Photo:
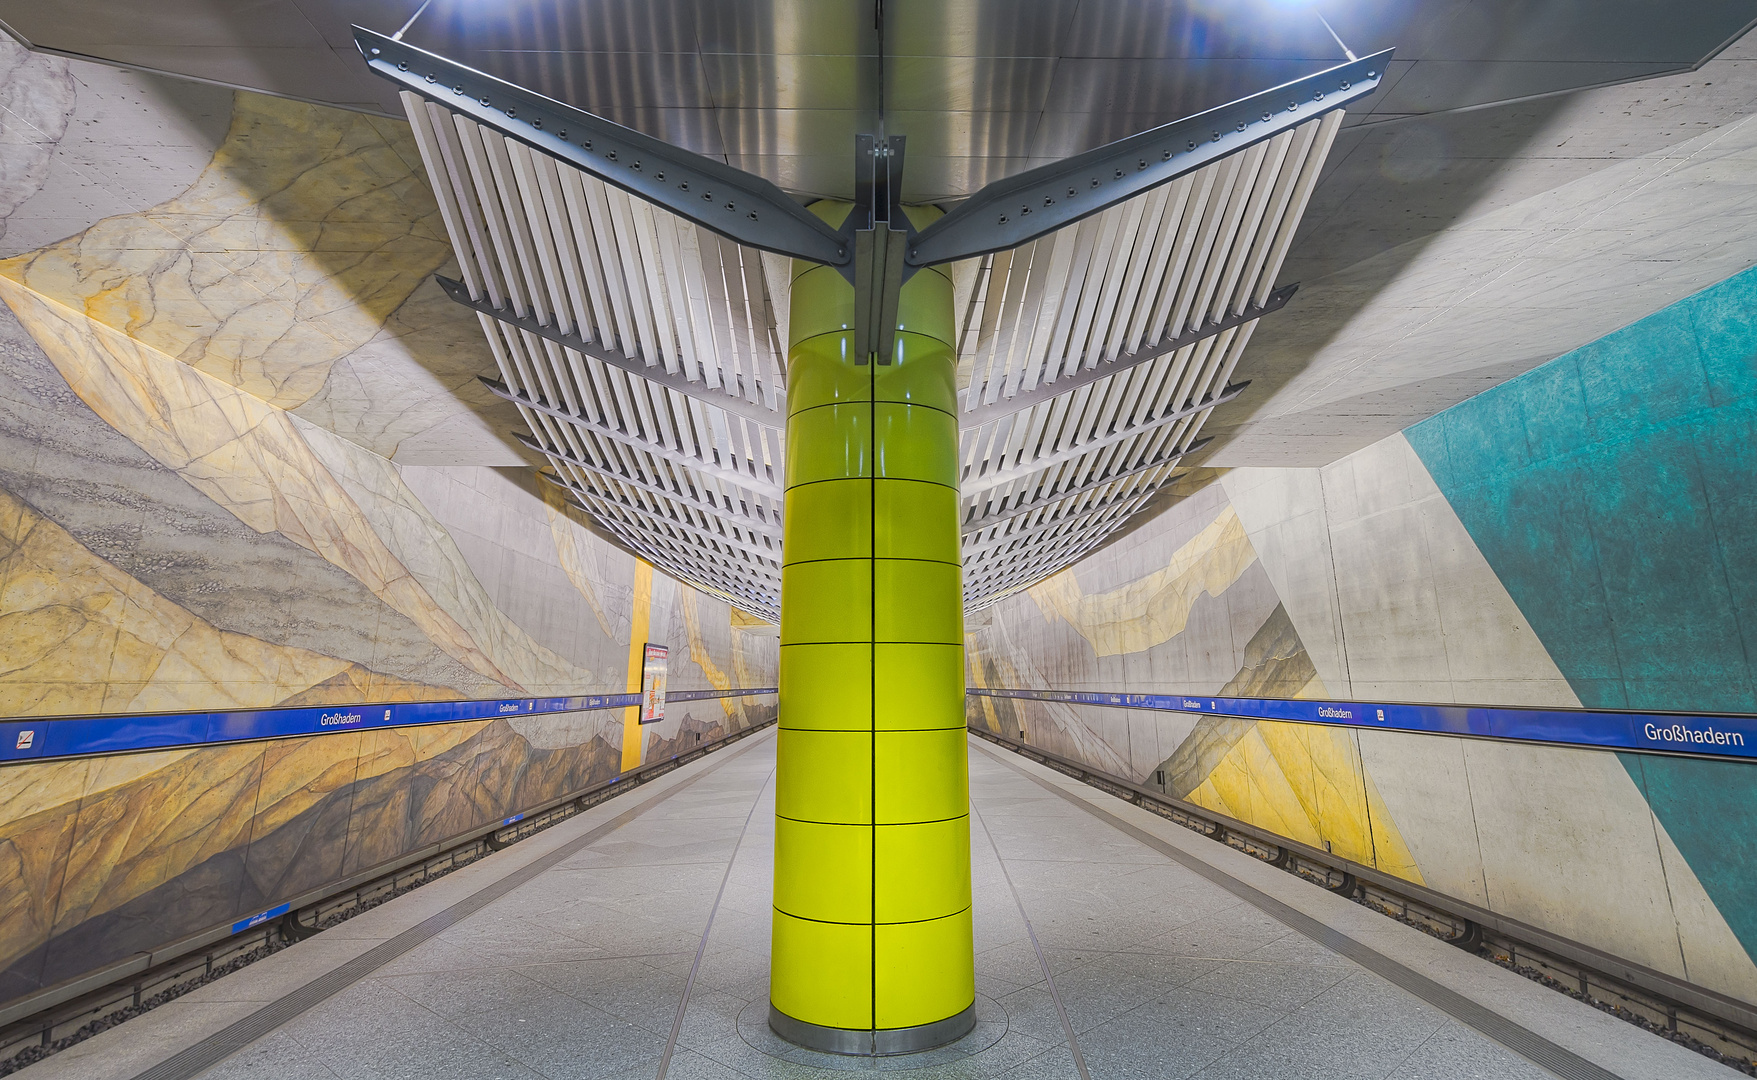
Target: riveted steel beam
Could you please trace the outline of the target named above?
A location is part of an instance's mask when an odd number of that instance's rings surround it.
[[[1165,355],[1260,318],[1283,307],[1298,288],[1297,283],[1273,291],[1264,303],[1161,342],[1092,366],[1018,394],[976,407],[959,415],[960,428],[967,429],[1019,412],[1099,380],[1134,368]],[[1248,381],[1237,385],[1237,391],[1249,385]]]
[[[724,505],[710,496],[706,499],[681,488],[675,489],[652,483],[582,459],[568,451],[551,447],[524,432],[514,431],[513,436],[526,447],[551,459],[628,486],[664,497],[691,503],[717,513],[732,513],[744,519],[766,524],[779,524],[752,511],[750,504],[741,500],[735,507],[728,496]]]
[[[1059,161],[990,184],[914,237],[905,256],[909,267],[920,268],[1013,248],[1083,219],[1366,96],[1378,89],[1393,51],[1385,50]]]
[[[485,299],[473,299],[463,283],[435,274],[435,280],[452,300],[497,321],[513,326],[705,403],[777,429],[784,427],[785,414],[726,389],[713,387],[704,382],[691,381],[682,372],[670,373],[661,365],[649,365],[639,358],[629,357],[553,325],[540,323],[533,318],[516,314],[510,307],[495,307]]]
[[[770,252],[836,266],[849,264],[853,250],[846,239],[767,180],[665,142],[357,25],[353,37],[369,67],[377,74],[449,110],[506,135],[735,242]]]
[[[520,391],[512,390],[498,380],[479,376],[478,380],[492,393],[503,399],[548,415],[685,468],[693,469],[716,478],[777,500],[781,497],[781,488],[771,480],[686,453],[661,443],[536,399]]]

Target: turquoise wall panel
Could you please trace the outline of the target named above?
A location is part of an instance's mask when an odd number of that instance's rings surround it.
[[[1584,704],[1590,707],[1757,712],[1757,480],[1757,270],[1747,271],[1412,427],[1405,434],[1475,541]]]
[[[1747,712],[1757,707],[1757,337],[1757,269],[1749,270],[1409,428],[1405,435],[1584,705],[1588,707]],[[1757,959],[1757,766],[1637,754],[1618,756],[1746,951]]]
[[[1757,959],[1757,767],[1744,763],[1625,753],[1618,756],[1711,899],[1747,952]]]

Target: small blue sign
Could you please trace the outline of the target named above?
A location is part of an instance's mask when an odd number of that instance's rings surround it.
[[[290,910],[290,904],[284,903],[267,910],[247,917],[232,924],[232,933],[238,933],[285,914]]]

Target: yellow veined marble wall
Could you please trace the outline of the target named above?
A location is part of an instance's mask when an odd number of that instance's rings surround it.
[[[403,122],[251,93],[237,93],[230,130],[207,169],[185,194],[144,212],[110,217],[57,244],[0,262],[0,276],[284,410],[294,408],[319,391],[333,362],[369,342],[422,281],[448,261],[450,250],[410,132]]]
[[[216,628],[98,558],[60,527],[0,488],[0,637],[8,659],[0,669],[0,716],[47,715],[241,708],[344,702],[437,700],[459,696],[453,690],[399,680],[341,659]]]
[[[1150,526],[1113,548],[971,618],[967,642],[970,686],[979,687],[1272,697],[1324,697],[1323,685],[1263,571],[1243,525],[1217,484],[1190,490],[1167,527]],[[975,696],[967,703],[970,724],[1050,750],[1276,833],[1418,882],[1422,873],[1361,759],[1352,731],[1318,726]]]
[[[15,765],[0,768],[0,1000],[8,999],[255,911],[559,796],[608,780],[618,770],[617,727],[595,714],[549,714]]]
[[[1170,794],[1313,847],[1326,848],[1343,857],[1419,883],[1423,876],[1362,762],[1355,734],[1350,728],[1205,716],[1165,765],[1165,786]]]
[[[409,488],[401,468],[289,410],[310,399],[339,357],[355,363],[448,253],[406,124],[240,92],[229,131],[207,170],[185,194],[144,212],[108,218],[62,242],[0,263],[0,295],[68,386],[102,422],[251,530],[287,540],[349,576],[451,662],[441,682],[374,671],[368,658],[330,655],[212,626],[54,530],[37,530],[35,547],[9,551],[0,584],[0,639],[33,660],[0,677],[6,715],[614,691],[623,688],[587,659],[565,656],[535,638],[491,596],[450,530]],[[555,565],[575,589],[552,602],[589,607],[604,643],[626,648],[630,618],[612,614],[608,600],[635,565],[559,507],[546,504]],[[720,644],[716,662],[692,633],[691,659],[718,674],[736,661],[738,633]],[[251,565],[227,566],[211,587],[235,587],[252,579]],[[710,600],[713,626],[730,626],[731,608]],[[106,593],[70,604],[69,588]],[[407,383],[410,371],[392,367],[383,376]]]
[[[1129,583],[1096,595],[1085,594],[1072,567],[1032,587],[1028,593],[1047,619],[1058,618],[1075,628],[1091,645],[1097,657],[1143,652],[1168,641],[1185,631],[1192,608],[1203,595],[1217,596],[1235,583],[1256,558],[1238,516],[1230,507],[1169,556],[1167,565]]]
[[[0,441],[0,716],[119,713],[622,691],[604,655],[627,653],[633,618],[627,593],[638,563],[523,481],[488,483],[521,457],[500,447],[486,459],[418,468],[391,463],[395,440],[360,417],[405,394],[446,399],[462,425],[493,426],[451,398],[468,398],[475,371],[492,369],[472,314],[435,297],[429,276],[450,258],[406,128],[402,123],[238,93],[230,132],[200,179],[182,195],[147,211],[109,218],[51,246],[0,263]],[[612,714],[556,714],[0,766],[0,1001],[246,914],[613,775],[621,763],[621,728]],[[681,610],[671,677],[676,689],[774,684],[773,634],[723,602],[659,578]],[[769,718],[774,706],[742,699],[682,707],[672,743],[712,737]],[[157,574],[152,552],[113,540],[150,531],[174,560],[184,541],[206,574]],[[445,355],[416,363],[391,343],[424,335]],[[462,495],[441,507],[432,496],[448,483]],[[229,607],[209,602],[216,593],[247,598]]]

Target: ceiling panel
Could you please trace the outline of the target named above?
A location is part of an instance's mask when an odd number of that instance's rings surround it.
[[[1342,53],[1309,6],[1278,0],[1042,0],[888,0],[883,9],[884,106],[911,138],[911,160],[938,178],[993,176],[1021,156],[1069,153],[1216,105],[1336,62]],[[878,128],[880,38],[873,0],[436,0],[409,32],[407,40],[589,110],[603,113],[703,151],[774,163],[770,179],[829,173],[791,160],[852,154],[851,134]],[[1674,71],[1698,63],[1757,16],[1749,0],[1700,0],[1687,5],[1646,0],[1338,0],[1323,11],[1357,53],[1396,46],[1400,61],[1386,92],[1350,111],[1385,117],[1459,109]],[[205,0],[60,0],[0,0],[0,19],[25,40],[43,47],[319,101],[396,112],[394,98],[357,69],[345,48],[349,21],[387,32],[405,22],[420,0],[252,0],[224,5]],[[995,159],[984,169],[948,162],[980,157]],[[717,110],[717,124],[703,123],[694,110]]]
[[[588,3],[560,3],[555,0],[495,0],[491,4],[467,0],[436,0],[408,35],[408,40],[452,56],[465,49],[539,51],[588,54],[614,52],[680,53],[700,50],[695,0],[592,0]],[[410,3],[406,9],[411,15],[418,5]],[[397,27],[373,27],[389,32]]]
[[[715,105],[722,108],[749,109],[877,109],[877,58],[832,54],[703,53],[702,60]]]
[[[619,52],[575,53],[555,51],[527,51],[470,47],[449,55],[451,59],[510,82],[529,87],[542,86],[548,96],[567,101],[581,108],[607,117],[614,110],[665,108],[710,109],[717,103],[700,55],[695,52]]]

